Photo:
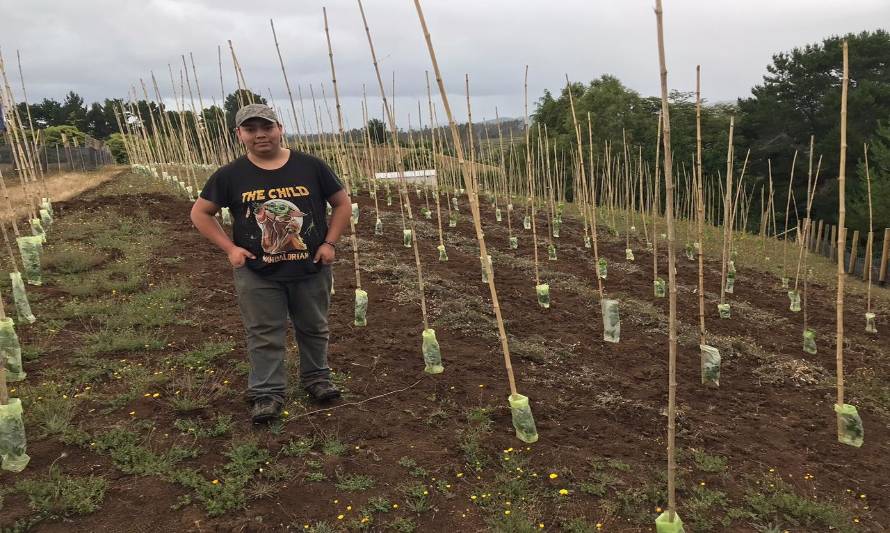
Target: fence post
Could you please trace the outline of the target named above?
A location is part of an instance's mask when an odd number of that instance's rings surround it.
[[[854,230],[853,235],[851,242],[851,253],[848,265],[847,273],[851,274],[855,274],[855,268],[858,251],[859,230]]]
[[[818,229],[815,242],[812,247],[812,251],[817,252],[820,250],[822,241],[823,240],[824,222],[823,220],[820,220],[818,224]]]
[[[883,246],[881,263],[879,277],[879,282],[884,283],[886,279],[888,264],[888,258],[890,258],[890,228],[885,228],[884,235]]]
[[[871,273],[872,267],[872,257],[873,237],[873,233],[869,231],[867,238],[865,252],[863,259],[863,270],[862,277],[863,281],[869,281]]]
[[[833,260],[835,259],[834,250],[835,246],[837,246],[837,226],[833,225],[831,227],[831,236],[828,240],[828,252],[826,254],[829,258]]]

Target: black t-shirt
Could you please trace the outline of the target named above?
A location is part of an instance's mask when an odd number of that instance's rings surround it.
[[[250,251],[257,259],[247,259],[246,266],[267,278],[282,281],[298,280],[319,272],[323,265],[313,263],[314,254],[327,235],[326,199],[342,189],[340,181],[327,164],[315,157],[291,149],[288,161],[280,169],[266,170],[256,166],[245,155],[220,168],[208,179],[201,192],[201,197],[221,207],[229,207],[233,221],[233,239],[235,244]]]

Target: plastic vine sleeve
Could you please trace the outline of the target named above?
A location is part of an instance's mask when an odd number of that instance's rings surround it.
[[[355,289],[355,309],[354,326],[367,326],[367,321],[366,317],[368,305],[368,297],[367,292],[361,289]]]
[[[431,374],[438,374],[444,371],[439,344],[436,338],[435,329],[425,329],[422,333],[422,352],[425,365],[425,372]]]
[[[530,406],[528,397],[517,393],[508,397],[508,401],[511,409],[512,421],[518,439],[527,443],[533,443],[537,441],[539,437],[532,412]]]

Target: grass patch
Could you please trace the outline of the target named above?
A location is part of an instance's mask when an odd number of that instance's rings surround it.
[[[331,437],[326,437],[322,443],[322,451],[325,455],[332,456],[342,456],[347,451],[347,446],[336,437],[330,436]]]
[[[107,254],[87,249],[81,246],[70,243],[61,243],[51,247],[42,254],[41,261],[43,268],[64,274],[75,274],[90,271],[105,262],[108,258]]]
[[[76,413],[76,405],[72,398],[66,395],[56,393],[50,396],[44,396],[39,400],[33,398],[29,403],[27,411],[29,426],[34,425],[41,431],[33,437],[38,439],[65,433],[69,428]]]
[[[15,490],[27,496],[29,500],[29,506],[44,517],[55,518],[89,514],[99,509],[104,499],[108,484],[104,478],[95,476],[78,477],[65,475],[55,467],[51,467],[46,477],[20,481],[15,486]]]
[[[707,454],[706,452],[698,450],[692,450],[692,459],[697,469],[703,472],[710,473],[723,473],[726,469],[727,461],[725,457]]]
[[[175,366],[199,370],[206,368],[210,368],[213,362],[224,355],[232,351],[234,343],[227,341],[220,342],[212,341],[207,341],[199,347],[182,354],[174,356],[168,359],[168,362]]]
[[[467,425],[459,430],[459,447],[463,454],[464,459],[468,467],[478,471],[482,469],[489,460],[482,446],[482,442],[486,436],[490,434],[492,422],[490,409],[486,407],[478,407],[469,409],[466,413]]]
[[[187,419],[178,419],[174,421],[173,426],[184,433],[196,436],[198,438],[211,438],[220,437],[229,434],[234,426],[231,415],[217,415],[214,419],[209,421],[205,424],[199,420]]]
[[[857,530],[852,525],[852,517],[848,512],[830,502],[821,501],[800,495],[789,485],[776,476],[768,476],[747,490],[744,497],[744,503],[752,521],[763,523],[785,523],[804,528],[808,531],[820,531],[832,529],[845,533],[851,533]]]
[[[349,492],[362,492],[371,488],[375,485],[375,481],[373,477],[360,474],[342,474],[337,471],[337,482],[335,485],[337,489]]]
[[[302,437],[298,439],[292,439],[286,444],[282,448],[280,452],[283,455],[289,457],[301,457],[311,452],[315,444],[315,439],[308,437]]]

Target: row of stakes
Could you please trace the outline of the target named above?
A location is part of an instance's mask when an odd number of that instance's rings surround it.
[[[856,447],[862,446],[864,435],[862,422],[855,405],[834,406],[840,423],[839,442]],[[526,396],[516,395],[520,398],[508,398],[518,439],[526,442],[535,442],[538,437]],[[701,381],[704,386],[719,387],[721,364],[721,356],[718,348],[700,343]],[[620,343],[620,323],[619,300],[604,298],[601,302],[603,321],[603,337],[606,342]],[[421,349],[427,373],[436,374],[444,371],[440,349],[433,328],[422,331]],[[175,176],[147,165],[134,165],[135,171],[163,180],[191,201],[201,194]],[[356,288],[354,325],[361,327],[367,325],[368,293]],[[801,312],[799,291],[789,288],[789,279],[783,277],[781,282],[790,300],[789,311]],[[565,204],[559,203],[556,207],[551,225],[553,237],[559,238]],[[543,283],[535,287],[539,305],[545,309],[550,307],[549,284]],[[737,277],[734,259],[728,261],[725,293],[732,294]],[[806,353],[816,354],[815,331],[809,328],[803,332],[803,348]],[[458,197],[450,197],[451,209],[447,225],[452,228],[457,227]],[[666,297],[666,281],[658,276],[653,282],[654,297]],[[685,244],[685,255],[690,261],[695,260],[700,244],[695,242]],[[480,260],[482,281],[487,282],[488,273],[494,271],[490,255],[484,263]],[[608,261],[601,257],[597,265],[597,273],[600,278],[608,279]],[[716,304],[720,319],[731,319],[730,303]],[[866,332],[876,333],[875,314],[868,312],[866,316]],[[403,246],[412,248],[414,236],[410,228],[403,229]],[[232,217],[228,208],[221,208],[220,217],[223,224],[232,225]],[[496,220],[501,221],[504,216],[490,194],[489,200],[495,212]],[[383,222],[377,217],[374,227],[375,235],[383,235]],[[358,223],[359,203],[352,203],[353,225]],[[548,246],[548,259],[555,261],[557,257],[555,247],[551,242]],[[439,261],[448,261],[444,245],[438,245]],[[432,219],[432,212],[423,206],[420,211],[423,218]],[[392,193],[386,186],[386,205],[392,207]],[[508,241],[511,249],[518,249],[518,238],[514,236]],[[523,218],[523,229],[531,230],[530,215]],[[634,261],[633,249],[627,248],[625,254],[626,261]],[[592,245],[590,235],[584,237],[584,246],[589,249]],[[513,212],[513,205],[509,203],[506,207],[509,217]],[[415,191],[419,198],[423,191],[416,187]],[[358,193],[359,185],[353,184],[353,191]],[[457,194],[465,194],[464,189],[456,189]],[[647,249],[651,252],[651,243],[647,243]],[[369,193],[374,194],[374,190],[369,187]],[[633,233],[637,228],[631,227]]]
[[[0,457],[0,466],[4,470],[19,473],[29,464],[30,458],[26,452],[27,443],[24,424],[21,398],[8,398],[7,383],[22,382],[27,376],[22,364],[22,353],[13,318],[6,316],[0,301],[0,394]],[[32,235],[16,237],[21,257],[25,278],[18,270],[15,258],[10,257],[14,270],[10,275],[13,296],[18,324],[32,324],[37,320],[31,310],[25,287],[25,279],[29,285],[42,285],[41,258],[44,244],[47,236],[46,231],[54,222],[54,215],[50,199],[42,197],[39,210],[39,218],[30,219],[29,223]]]

